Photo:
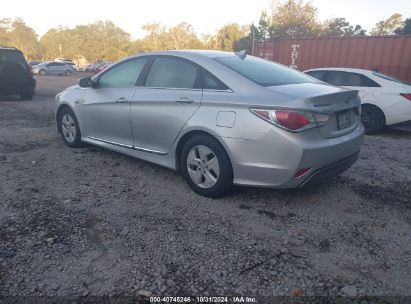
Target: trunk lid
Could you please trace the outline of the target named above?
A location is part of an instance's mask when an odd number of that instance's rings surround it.
[[[329,115],[330,117],[326,124],[318,128],[319,131],[324,138],[331,138],[341,136],[349,133],[356,129],[360,121],[360,108],[361,102],[358,96],[358,91],[354,90],[350,90],[334,86],[321,83],[306,83],[302,84],[294,84],[281,86],[267,87],[269,89],[298,98],[303,99],[310,110],[314,112]]]

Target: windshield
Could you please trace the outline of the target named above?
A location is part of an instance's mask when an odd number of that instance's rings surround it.
[[[291,84],[306,83],[315,83],[317,81],[302,73],[282,65],[252,56],[248,56],[243,59],[237,56],[229,56],[225,57],[213,58],[217,61],[244,76],[260,85],[265,87]]]
[[[395,82],[408,85],[411,85],[411,84],[403,81],[391,76],[378,72],[373,72],[373,76],[374,75],[378,77],[383,78],[383,79]]]

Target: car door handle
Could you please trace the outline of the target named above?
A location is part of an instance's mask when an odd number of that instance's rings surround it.
[[[122,97],[118,99],[117,98],[116,103],[128,103],[128,100],[126,98]]]
[[[194,100],[187,97],[182,97],[178,99],[175,102],[183,104],[190,104],[194,102]]]

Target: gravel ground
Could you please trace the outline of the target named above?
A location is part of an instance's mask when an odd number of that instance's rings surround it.
[[[411,245],[410,238],[411,210],[411,129],[388,129],[378,136],[367,136],[358,162],[342,175],[309,188],[283,191],[264,189],[238,188],[228,197],[215,200],[201,197],[192,192],[178,173],[155,165],[92,146],[75,150],[66,147],[55,130],[53,114],[53,98],[57,92],[77,81],[78,76],[38,78],[37,94],[32,102],[4,98],[0,100],[0,296],[81,296],[192,295],[229,296],[233,295],[269,297],[276,296],[342,296],[346,297],[391,296],[411,296]]]

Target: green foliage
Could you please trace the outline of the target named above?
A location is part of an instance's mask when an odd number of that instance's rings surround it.
[[[44,59],[65,58],[75,58],[79,56],[84,56],[88,61],[93,62],[100,60],[116,60],[128,55],[130,46],[130,35],[110,21],[98,21],[92,24],[76,26],[74,29],[60,27],[56,29],[50,29],[40,40],[40,46],[44,55]]]
[[[13,22],[9,19],[0,19],[0,45],[7,46],[15,47],[21,50],[25,54],[27,58],[38,58],[40,51],[36,33],[32,28],[28,27],[22,19],[16,18]]]
[[[390,35],[394,34],[396,29],[402,27],[404,23],[402,17],[402,15],[397,13],[398,14],[394,14],[384,21],[381,21],[376,24],[375,28],[372,29],[371,34],[372,35]]]
[[[326,21],[324,26],[323,35],[326,36],[363,36],[366,34],[366,30],[362,29],[361,25],[356,25],[355,27],[348,22],[345,18],[334,18]]]
[[[366,31],[359,25],[352,26],[345,18],[334,18],[322,23],[317,20],[317,9],[310,2],[303,0],[273,0],[270,11],[262,11],[258,25],[242,26],[237,23],[230,23],[223,26],[212,35],[203,35],[200,40],[189,23],[183,22],[171,27],[167,27],[159,22],[153,22],[145,24],[142,29],[147,33],[143,39],[132,40],[130,34],[118,27],[112,21],[98,21],[91,24],[81,25],[71,28],[61,26],[51,29],[38,40],[35,32],[20,19],[0,19],[0,45],[20,48],[29,59],[52,60],[56,58],[68,58],[75,59],[84,58],[91,63],[102,61],[113,61],[132,54],[150,51],[190,49],[214,49],[228,51],[247,50],[248,54],[252,53],[253,37],[255,42],[262,42],[279,38],[294,38],[320,36],[361,36],[366,35]],[[401,14],[395,14],[386,20],[377,23],[371,34],[376,35],[384,35],[393,34],[404,35],[411,34],[411,18],[406,19],[403,23]]]
[[[238,41],[243,37],[245,36],[246,32],[246,28],[242,27],[237,23],[231,23],[222,27],[217,33],[217,48],[221,50],[228,51],[233,51],[236,43]]]
[[[394,32],[398,35],[411,35],[411,18],[408,18],[404,21],[403,26],[398,27]]]
[[[271,21],[270,34],[271,38],[283,38],[281,37],[294,38],[317,36],[321,34],[321,26],[317,20],[317,9],[309,2],[305,2],[302,0],[288,0],[283,3],[280,3],[273,7],[273,13],[271,17]]]

